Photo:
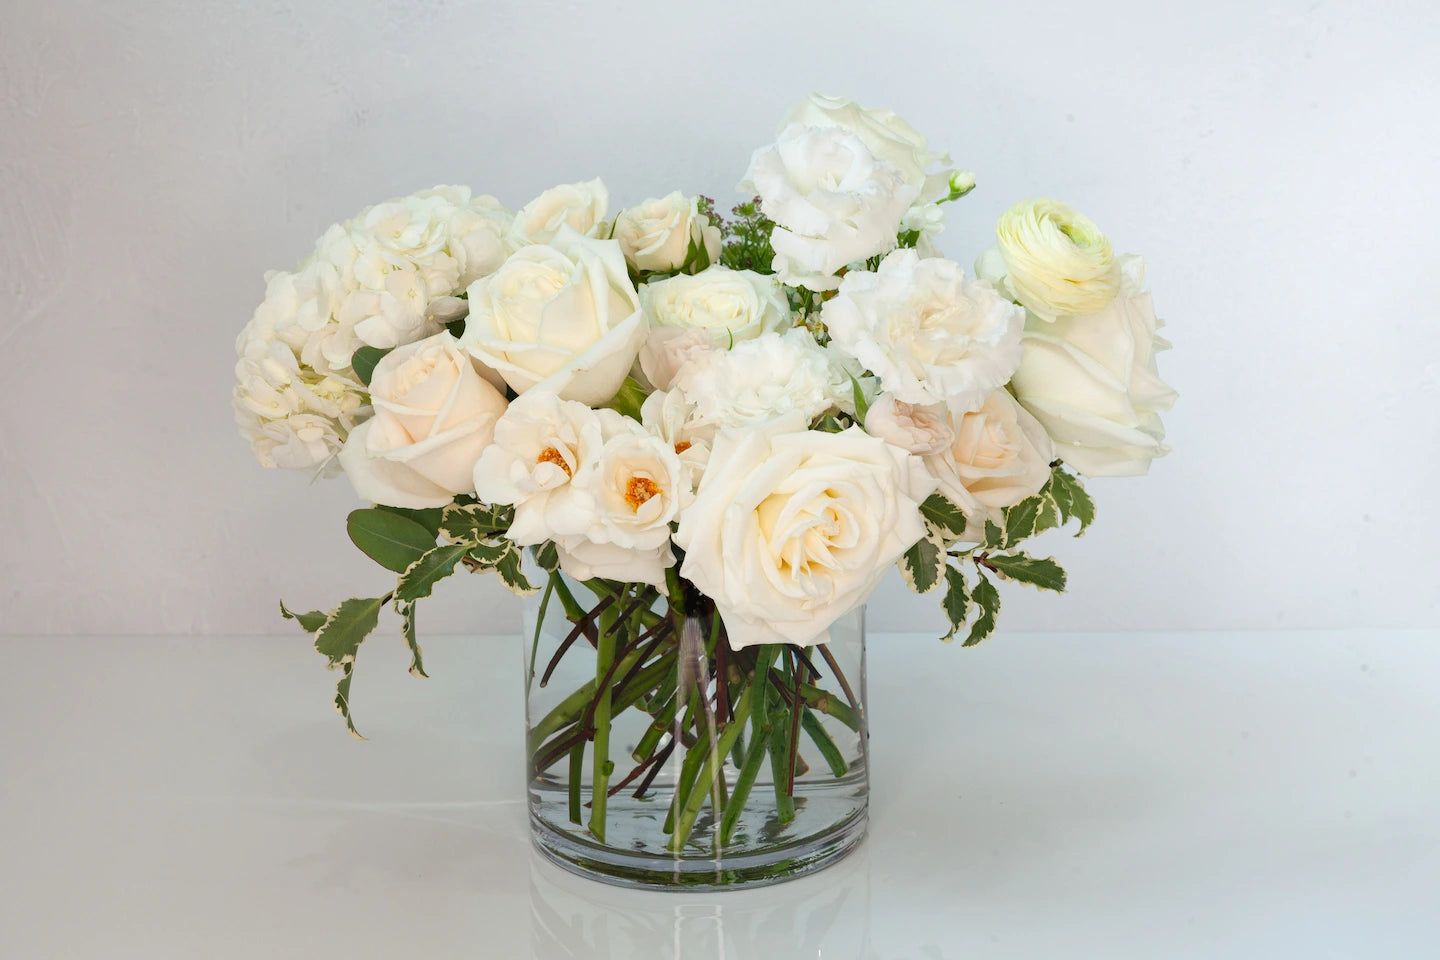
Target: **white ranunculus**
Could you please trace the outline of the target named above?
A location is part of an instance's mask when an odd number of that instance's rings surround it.
[[[520,209],[515,215],[508,239],[513,246],[549,243],[564,227],[586,236],[595,236],[607,213],[609,202],[608,190],[602,180],[597,178],[590,181],[560,185],[549,189]]]
[[[992,391],[977,410],[950,410],[951,445],[923,458],[926,466],[939,482],[939,492],[963,509],[971,522],[964,539],[981,539],[985,519],[1001,522],[1001,510],[1037,493],[1049,478],[1054,449],[1043,427],[1003,388]]]
[[[565,227],[546,245],[522,246],[499,269],[469,287],[470,312],[461,342],[478,361],[498,373],[518,394],[536,388],[597,407],[613,398],[634,364],[648,330],[617,242],[587,238]]]
[[[991,391],[1007,382],[1019,362],[1024,312],[998,294],[988,282],[968,280],[959,264],[947,259],[921,259],[915,251],[906,249],[889,254],[874,273],[859,270],[845,275],[837,295],[825,303],[821,314],[836,348],[853,357],[879,377],[882,389],[913,405],[943,402],[962,407],[976,406]]]
[[[793,123],[785,128],[775,144],[756,150],[740,190],[759,195],[763,212],[777,224],[770,241],[775,252],[774,267],[782,283],[818,290],[834,289],[840,283],[835,274],[847,265],[893,249],[903,216],[922,191],[919,185],[908,183],[894,163],[876,158],[857,135],[841,127],[811,127]]]
[[[546,390],[520,396],[496,425],[495,440],[475,466],[476,496],[483,501],[516,507],[508,537],[520,546],[555,541],[567,572],[582,578],[597,574],[630,582],[663,583],[663,571],[675,562],[669,547],[670,525],[691,498],[681,462],[671,445],[647,432],[639,423],[610,409],[594,410],[579,402],[562,400]]]
[[[692,245],[704,249],[711,263],[719,257],[722,237],[717,226],[712,225],[708,217],[698,211],[698,198],[687,198],[676,191],[662,198],[649,199],[634,207],[626,208],[616,216],[612,237],[619,242],[627,260],[640,272],[665,272],[680,269],[685,263]]]
[[[838,127],[855,134],[876,158],[894,164],[909,185],[921,186],[920,201],[932,201],[947,193],[950,158],[948,154],[929,150],[926,138],[891,110],[868,109],[848,99],[812,93],[789,113],[781,125],[799,124],[809,127]]]
[[[1104,308],[1117,295],[1121,276],[1109,241],[1093,222],[1065,203],[1045,198],[1020,202],[1001,214],[996,227],[997,245],[978,259],[975,271],[1029,309],[1037,318],[1050,323],[1063,316],[1093,314]]]
[[[643,285],[639,292],[642,306],[653,327],[706,330],[715,346],[725,348],[768,332],[782,331],[793,324],[788,298],[774,278],[746,270],[737,271],[717,265],[693,275],[681,275]]]
[[[807,328],[795,327],[782,334],[770,333],[739,343],[729,351],[715,350],[703,353],[680,368],[670,385],[695,406],[697,422],[722,428],[751,426],[794,411],[799,413],[808,421],[831,410],[853,411],[853,373],[840,355],[818,345]]]
[[[829,626],[839,617],[863,604],[890,566],[926,532],[917,506],[936,486],[919,459],[855,427],[838,434],[804,430],[804,419],[796,413],[760,428],[720,433],[694,503],[683,513],[675,541],[686,553],[680,572],[716,603],[733,649],[773,641],[807,646],[828,641]]]
[[[1021,404],[1036,417],[1054,441],[1058,456],[1086,476],[1129,476],[1147,473],[1151,459],[1168,453],[1160,413],[1173,405],[1177,393],[1160,379],[1155,354],[1170,345],[1156,333],[1163,324],[1157,319],[1150,293],[1144,289],[1145,263],[1139,256],[1124,256],[1118,260],[1122,278],[1119,293],[1095,314],[1066,316],[1053,323],[1029,321],[1024,338],[1022,360],[1011,386]]]
[[[948,449],[954,441],[954,433],[950,425],[947,410],[943,404],[919,405],[903,402],[890,393],[881,393],[871,403],[865,417],[864,428],[870,434],[917,455],[933,454]]]
[[[376,365],[369,388],[376,416],[351,432],[339,459],[358,495],[372,502],[407,508],[428,508],[446,505],[457,495],[474,493],[474,467],[493,437],[496,422],[507,406],[504,397],[484,379],[452,335],[443,331],[433,337],[394,349]]]
[[[638,363],[645,378],[655,390],[669,390],[680,369],[693,360],[699,359],[702,355],[718,351],[711,334],[703,328],[683,328],[652,325],[638,355]]]

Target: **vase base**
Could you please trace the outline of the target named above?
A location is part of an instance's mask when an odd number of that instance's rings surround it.
[[[701,891],[729,888],[767,886],[813,873],[839,861],[855,849],[865,835],[868,819],[863,806],[851,817],[821,835],[806,838],[780,848],[708,858],[688,854],[674,857],[607,847],[570,833],[556,832],[532,813],[532,840],[538,851],[567,872],[613,885],[632,888]]]

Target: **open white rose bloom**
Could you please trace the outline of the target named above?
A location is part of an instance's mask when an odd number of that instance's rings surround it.
[[[952,260],[939,251],[946,214],[976,183],[897,114],[816,93],[788,112],[771,143],[736,158],[743,200],[723,213],[712,199],[665,184],[625,205],[599,178],[558,185],[508,211],[498,199],[457,186],[440,186],[374,205],[326,231],[294,270],[269,274],[263,300],[237,340],[236,421],[262,465],[347,476],[362,504],[347,520],[354,545],[398,577],[388,594],[344,601],[328,613],[293,613],[341,678],[335,702],[351,731],[350,683],[358,649],[386,606],[397,611],[416,675],[424,675],[414,608],[454,571],[493,572],[515,593],[540,596],[526,678],[545,686],[579,656],[587,673],[529,729],[532,784],[568,784],[568,820],[591,846],[607,844],[610,796],[636,780],[640,802],[665,782],[673,792],[663,842],[676,859],[699,844],[716,853],[774,836],[803,811],[795,781],[853,769],[826,725],[840,723],[863,744],[863,704],[829,644],[893,567],[917,593],[935,593],[950,625],[944,636],[975,644],[995,631],[1001,580],[1060,592],[1066,576],[1055,560],[1029,549],[1030,538],[1068,526],[1082,533],[1095,513],[1080,477],[1139,475],[1167,451],[1160,415],[1175,401],[1155,362],[1164,342],[1139,256],[1118,254],[1095,222],[1059,200],[1025,200],[1000,216],[993,248]],[[757,779],[775,787],[769,828],[745,820],[746,796]],[[565,618],[549,668],[537,660],[546,615]],[[631,737],[614,724],[638,713],[644,726]]]

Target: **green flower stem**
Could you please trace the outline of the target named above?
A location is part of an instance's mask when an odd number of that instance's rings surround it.
[[[798,704],[786,706],[778,691],[772,689],[766,694],[772,697],[772,713],[779,709],[772,719],[769,737],[769,748],[773,785],[776,799],[777,817],[782,824],[794,821],[795,809],[793,797],[789,791],[790,767],[794,761],[789,749],[789,711],[798,708]],[[792,683],[788,656],[782,660],[782,687],[789,688]],[[779,654],[779,645],[769,645],[774,647],[775,655]]]
[[[663,717],[666,711],[662,710],[655,714],[655,720],[646,730],[632,753],[632,757],[638,764],[650,757],[669,728],[674,720]]]
[[[754,706],[752,713],[752,742],[741,766],[729,801],[726,805],[722,816],[719,839],[720,848],[728,846],[750,792],[768,753],[769,721],[762,705],[769,697],[768,691],[762,691],[753,698]]]
[[[687,749],[675,787],[671,805],[663,829],[667,833],[671,833],[675,828],[682,810],[683,799],[687,796],[697,774],[705,753],[708,749],[708,741],[703,737],[697,737],[696,741]],[[697,691],[691,694],[691,703],[686,714],[686,722],[698,714],[700,693]]]
[[[588,682],[569,697],[560,705],[572,704],[568,718],[557,721],[552,719],[559,707],[542,721],[554,729],[547,730],[546,735],[560,731],[551,741],[538,743],[530,752],[533,773],[538,773],[569,752],[570,742],[578,735],[577,726],[593,700],[594,680]],[[649,688],[669,672],[674,672],[674,656],[662,656],[642,671],[621,692],[612,691],[612,717],[637,704]],[[531,733],[532,742],[539,726]],[[540,761],[548,759],[545,765],[541,768]]]
[[[534,679],[539,645],[548,605],[555,587],[556,580],[561,576],[556,572],[551,574],[541,601],[538,613],[526,681],[527,699],[531,691]]]
[[[582,824],[582,809],[580,792],[586,742],[582,740],[572,748],[570,756],[568,792],[569,796],[569,818],[572,823]]]
[[[596,668],[597,694],[593,724],[595,730],[592,755],[592,810],[588,826],[590,833],[603,843],[605,839],[609,775],[614,766],[609,757],[609,745],[612,711],[612,691],[605,679],[610,676],[615,654],[615,645],[619,628],[617,604],[612,604],[601,614],[597,647]]]
[[[834,718],[856,732],[860,730],[860,718],[856,711],[836,696],[811,685],[801,685],[799,689],[802,700],[811,707]]]
[[[710,750],[708,743],[697,746],[697,752],[702,750],[706,754],[703,767],[698,778],[691,787],[669,842],[669,848],[673,851],[680,851],[687,841],[707,797],[711,796],[718,777],[723,777],[722,766],[725,757],[733,747],[734,741],[750,716],[753,684],[747,686],[735,708],[734,721],[726,726],[719,737],[714,750]],[[677,790],[677,801],[680,795]]]
[[[567,619],[572,623],[578,622],[586,617],[586,612],[575,597],[563,575],[557,571],[552,574],[552,581],[556,587],[556,591],[560,598]]]
[[[828,764],[833,775],[838,778],[848,772],[848,765],[836,744],[814,712],[809,707],[802,707],[801,725],[815,744]]]
[[[568,696],[533,727],[529,734],[527,747],[531,756],[535,756],[540,744],[549,736],[577,721],[594,699],[598,680],[603,678],[605,671],[601,669],[597,678],[588,681]],[[673,662],[673,655],[668,652],[663,654],[650,666],[645,668],[631,680],[617,700],[617,706],[629,707],[660,680],[655,667],[667,658]],[[638,648],[623,658],[615,672],[615,676],[624,676],[644,653],[644,648]]]

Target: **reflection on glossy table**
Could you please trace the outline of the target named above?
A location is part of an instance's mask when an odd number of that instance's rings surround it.
[[[873,637],[870,673],[873,772],[871,836],[854,856],[822,874],[778,886],[710,895],[627,892],[566,875],[532,854],[522,798],[519,645],[513,638],[434,638],[425,646],[430,681],[408,678],[402,643],[377,634],[362,650],[352,697],[365,744],[348,739],[329,705],[333,680],[303,639],[0,639],[0,958],[511,958],[933,960],[984,957],[1436,957],[1440,946],[1440,631],[1335,633],[1002,635],[971,651],[916,636]]]

